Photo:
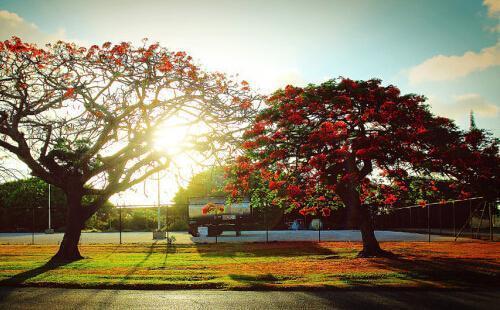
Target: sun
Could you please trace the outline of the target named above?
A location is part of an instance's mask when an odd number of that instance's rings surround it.
[[[172,119],[167,122],[159,126],[158,130],[155,132],[154,139],[154,145],[155,149],[165,152],[171,156],[178,155],[187,149],[188,143],[189,138],[190,130],[189,126],[183,124],[182,120],[178,119]]]

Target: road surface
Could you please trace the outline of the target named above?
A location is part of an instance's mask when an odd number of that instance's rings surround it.
[[[500,291],[432,291],[398,290],[368,290],[292,292],[228,291],[204,290],[164,291],[114,290],[79,289],[31,288],[0,288],[0,309],[136,309],[284,309],[494,309],[500,298]]]

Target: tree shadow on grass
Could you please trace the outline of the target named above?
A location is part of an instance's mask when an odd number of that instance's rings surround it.
[[[144,265],[149,259],[153,253],[157,243],[156,239],[150,246],[144,258],[139,262],[129,271],[127,273],[120,282],[120,284],[126,284],[127,281],[136,273],[138,269]]]
[[[168,244],[167,242],[165,250],[165,254],[164,259],[160,268],[165,270],[167,263],[168,254],[175,254],[177,251],[177,246],[173,244]]]
[[[259,242],[254,243],[230,243],[208,244],[194,244],[201,257],[226,257],[230,258],[241,257],[272,257],[276,256],[283,257],[295,257],[315,255],[335,255],[336,253],[330,249],[322,246],[321,243],[313,242],[271,242],[267,243]]]
[[[0,281],[0,301],[4,299],[17,287],[27,286],[27,281],[45,273],[49,271],[53,270],[71,263],[70,261],[66,262],[57,262],[49,261],[43,265],[33,269],[22,272],[11,277]]]
[[[27,281],[49,271],[54,270],[60,267],[64,266],[73,262],[74,261],[62,262],[57,262],[49,261],[43,265],[33,269],[22,272],[11,277],[0,281],[0,286],[21,286]]]
[[[440,284],[446,287],[467,288],[500,288],[500,263],[496,259],[458,258],[437,257],[423,258],[419,257],[415,258],[409,258],[402,256],[390,258],[373,260],[373,263],[384,269],[401,273],[408,275],[408,278],[413,279],[418,282],[427,283],[431,282]]]

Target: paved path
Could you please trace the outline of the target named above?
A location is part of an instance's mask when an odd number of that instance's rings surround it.
[[[0,309],[136,309],[284,309],[493,309],[500,298],[500,291],[452,291],[376,290],[321,291],[311,292],[281,292],[277,291],[267,292],[243,291],[194,290],[184,291],[148,291],[126,290],[66,289],[42,288],[0,288]]]
[[[295,231],[286,230],[282,231],[269,231],[269,241],[318,241],[318,231]],[[234,232],[226,232],[221,236],[217,238],[217,242],[266,242],[266,231],[243,231],[241,237],[236,237]],[[376,236],[379,241],[427,241],[429,237],[425,234],[389,231],[376,231]],[[361,235],[359,231],[355,230],[332,230],[328,231],[321,231],[321,241],[361,241]],[[113,232],[111,233],[82,233],[81,240],[81,244],[115,244],[119,243],[119,233]],[[31,244],[32,240],[32,234],[28,233],[0,233],[0,244]],[[215,243],[215,237],[193,237],[186,232],[174,232],[169,234],[177,239],[174,243],[181,244],[204,243]],[[152,243],[152,232],[123,232],[122,237],[122,243]],[[53,234],[35,233],[34,238],[35,244],[59,244],[63,237],[62,233]],[[454,237],[446,236],[432,235],[430,240],[437,241],[453,241]],[[461,238],[461,240],[471,240],[466,238]]]

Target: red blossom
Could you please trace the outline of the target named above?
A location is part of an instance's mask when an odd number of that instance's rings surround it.
[[[304,98],[300,96],[297,97],[293,100],[298,104],[300,105],[304,103]]]
[[[287,190],[288,194],[292,197],[296,197],[302,194],[302,191],[300,187],[296,185],[289,185],[287,188]]]
[[[288,121],[292,123],[292,124],[299,125],[303,123],[304,119],[300,113],[295,112],[291,114],[287,117]]]
[[[397,201],[397,197],[393,194],[389,194],[389,196],[388,194],[384,201],[384,204],[388,205],[392,205],[393,204]]]
[[[329,208],[322,208],[321,211],[323,217],[329,217],[331,214],[331,209]]]
[[[64,99],[68,99],[74,97],[74,95],[75,89],[73,88],[68,88],[64,94],[63,97]]]
[[[285,96],[289,98],[292,98],[296,96],[298,92],[298,90],[294,87],[290,85],[287,85],[285,88]]]
[[[244,100],[246,101],[242,101],[239,105],[240,108],[245,110],[251,107],[251,101],[249,100]]]
[[[269,184],[269,189],[272,190],[276,190],[281,188],[285,182],[283,181],[270,181]]]
[[[164,56],[162,59],[162,63],[161,64],[158,68],[159,71],[164,72],[168,72],[172,70],[173,68],[173,64],[169,61],[168,57]]]
[[[253,141],[245,141],[244,143],[243,141],[242,147],[245,149],[253,149],[257,147],[258,146],[257,142]]]

